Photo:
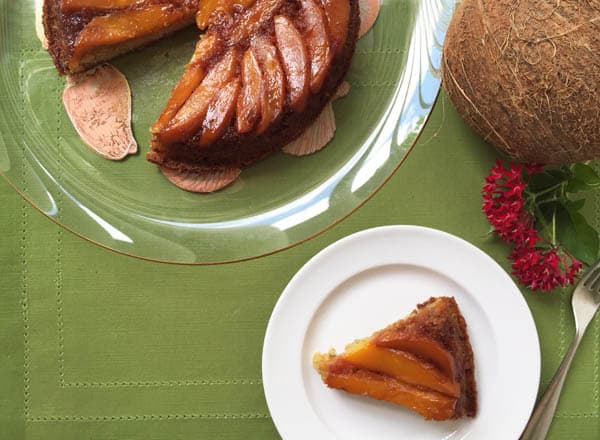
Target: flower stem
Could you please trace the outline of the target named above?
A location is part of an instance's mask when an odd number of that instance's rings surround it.
[[[553,213],[552,221],[552,225],[549,225],[549,224],[546,220],[545,216],[541,210],[538,204],[534,204],[533,206],[534,210],[538,214],[537,218],[540,222],[542,225],[542,231],[546,231],[550,228],[552,233],[551,242],[553,246],[555,243],[555,213]]]
[[[559,201],[559,198],[555,197],[553,198],[537,202],[537,206],[540,206],[545,204]]]
[[[556,246],[556,209],[555,207],[553,212],[552,219],[552,245],[555,246]]]
[[[548,188],[539,192],[535,193],[530,193],[534,199],[540,196],[551,192],[554,191],[559,188],[565,184],[565,182],[563,181]]]

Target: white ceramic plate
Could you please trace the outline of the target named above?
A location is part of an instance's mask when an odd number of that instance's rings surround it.
[[[508,440],[517,439],[524,427],[535,402],[540,376],[540,354],[538,337],[531,314],[519,290],[505,271],[485,253],[461,239],[443,232],[417,226],[391,226],[362,231],[333,244],[311,259],[294,277],[285,289],[272,314],[266,334],[263,352],[263,379],[266,398],[274,422],[284,440],[328,439],[387,440],[409,439],[413,440],[464,439]],[[428,422],[403,407],[326,388],[312,367],[312,356],[315,351],[327,351],[331,346],[341,351],[347,342],[364,337],[411,312],[415,306],[432,296],[454,296],[466,320],[474,353],[479,397],[479,411],[477,417],[445,422]]]

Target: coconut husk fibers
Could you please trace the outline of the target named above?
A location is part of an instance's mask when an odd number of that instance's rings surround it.
[[[600,0],[463,0],[456,10],[447,33],[443,55],[443,84],[452,102],[468,123],[487,140],[518,160],[549,164],[573,163],[600,157]]]

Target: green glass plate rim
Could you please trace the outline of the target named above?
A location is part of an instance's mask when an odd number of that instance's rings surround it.
[[[197,262],[189,262],[165,260],[156,258],[147,257],[126,252],[94,240],[76,231],[45,212],[39,207],[2,172],[0,172],[0,176],[33,208],[55,224],[77,237],[85,241],[117,254],[145,261],[159,263],[168,265],[189,266],[214,266],[223,265],[255,260],[276,254],[298,246],[311,240],[323,234],[342,222],[353,214],[373,198],[389,181],[405,161],[416,145],[429,121],[431,114],[431,109],[425,118],[421,129],[410,146],[407,149],[402,158],[389,174],[366,198],[362,200],[351,210],[322,229],[302,239],[295,242],[274,250],[254,256],[221,261]],[[440,97],[441,90],[441,85],[431,106],[435,107]]]

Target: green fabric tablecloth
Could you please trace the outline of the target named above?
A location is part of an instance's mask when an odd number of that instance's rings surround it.
[[[313,255],[339,238],[363,229],[386,224],[417,224],[437,228],[460,236],[489,253],[508,269],[507,248],[487,234],[489,227],[480,211],[480,191],[483,179],[498,153],[475,136],[462,122],[443,96],[418,144],[391,181],[362,208],[334,228],[311,241],[281,253],[248,262],[210,267],[182,267],[141,261],[101,249],[66,232],[24,202],[6,183],[0,180],[0,440],[139,439],[265,439],[278,438],[265,403],[261,381],[261,349],[266,324],[276,300],[291,277]],[[600,318],[590,326],[568,379],[549,439],[600,439]],[[522,291],[532,310],[539,331],[542,354],[542,388],[548,382],[568,346],[573,329],[568,290],[544,294]],[[598,225],[600,197],[590,196],[586,215]]]

